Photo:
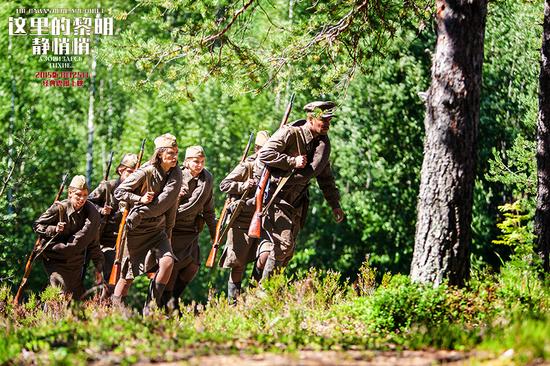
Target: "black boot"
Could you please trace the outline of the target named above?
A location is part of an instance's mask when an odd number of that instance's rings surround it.
[[[268,278],[272,276],[275,270],[282,267],[282,262],[276,260],[270,257],[267,260],[263,270],[261,281],[263,281]]]
[[[231,280],[228,283],[228,300],[229,304],[234,306],[237,302],[237,298],[240,296],[241,288],[241,282],[232,283]]]
[[[257,267],[257,263],[255,263],[252,272],[252,281],[250,281],[250,286],[252,287],[256,287],[262,278],[263,269],[261,269]]]
[[[151,305],[153,301],[157,308],[161,308],[162,297],[164,290],[166,286],[165,284],[161,284],[151,279],[149,286],[148,295],[146,301],[143,311],[143,315],[148,315],[151,309]]]

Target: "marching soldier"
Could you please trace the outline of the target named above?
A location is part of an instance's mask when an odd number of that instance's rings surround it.
[[[263,221],[263,228],[261,241],[258,251],[257,270],[263,270],[262,279],[269,277],[275,269],[286,266],[293,255],[295,248],[295,241],[299,231],[304,225],[309,204],[308,187],[311,179],[316,178],[323,195],[331,207],[336,222],[343,222],[344,213],[339,204],[339,195],[330,166],[330,142],[328,133],[335,103],[328,101],[318,101],[307,104],[304,109],[307,113],[307,119],[298,121],[289,126],[282,127],[270,138],[259,152],[255,168],[256,176],[260,173],[265,163],[271,170],[271,178],[270,191],[267,211]]]
[[[116,170],[119,178],[103,182],[89,195],[88,200],[96,205],[102,217],[102,227],[100,227],[100,247],[103,253],[105,260],[103,276],[106,280],[109,278],[115,258],[115,245],[120,224],[122,217],[122,211],[119,206],[119,202],[114,196],[114,191],[129,175],[133,173],[138,163],[138,159],[136,154],[130,153],[123,156],[121,161]]]
[[[181,169],[177,166],[178,149],[176,138],[172,135],[167,133],[158,137],[154,140],[155,150],[150,160],[132,174],[123,182],[119,185],[114,194],[117,201],[124,201],[132,206],[127,217],[127,236],[124,257],[122,261],[121,276],[115,287],[113,298],[113,303],[119,303],[126,294],[134,278],[139,275],[146,273],[156,272],[155,276],[150,285],[146,310],[153,299],[158,307],[176,258],[171,249],[170,239],[175,220],[177,198],[181,187],[182,175]]]
[[[259,150],[270,137],[268,131],[258,131],[255,141],[255,153],[237,166],[233,170],[220,184],[220,190],[225,193],[236,199],[242,199],[249,204],[244,204],[242,210],[231,227],[228,231],[226,244],[220,260],[220,265],[224,268],[231,268],[228,284],[228,298],[231,304],[235,303],[237,298],[240,294],[242,280],[247,263],[252,262],[256,259],[256,253],[258,241],[254,238],[250,238],[247,234],[248,230],[254,211],[253,199],[255,190],[258,183],[253,174],[255,161]],[[255,265],[252,275],[256,282],[260,281],[262,273],[257,271]],[[232,201],[234,206],[236,201]],[[242,195],[246,192],[245,196]]]
[[[85,260],[85,252],[89,253],[96,270],[96,280],[98,284],[103,283],[103,257],[97,241],[97,236],[100,220],[100,216],[94,205],[87,201],[88,189],[84,175],[78,175],[73,177],[68,189],[68,199],[56,202],[32,224],[34,231],[41,235],[41,246],[48,244],[42,255],[45,268],[51,285],[61,287],[66,294],[72,295],[74,299],[79,299],[84,292],[82,277],[83,268]]]
[[[172,247],[178,261],[174,266],[166,290],[163,302],[166,306],[172,300],[170,306],[177,310],[179,306],[179,298],[188,284],[192,281],[198,271],[200,264],[199,235],[206,223],[213,241],[216,228],[216,222],[213,197],[213,176],[205,167],[205,154],[202,146],[192,146],[186,149],[183,171],[183,177],[172,240]]]

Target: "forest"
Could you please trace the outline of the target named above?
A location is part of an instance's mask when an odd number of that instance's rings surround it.
[[[90,55],[71,61],[69,71],[90,73],[83,87],[45,87],[35,73],[58,66],[33,54],[31,37],[2,36],[0,99],[0,319],[5,337],[0,340],[0,364],[63,364],[195,361],[198,356],[272,353],[297,354],[305,350],[343,352],[426,350],[457,350],[465,361],[483,364],[548,364],[550,360],[550,288],[549,284],[550,216],[550,6],[549,0],[347,0],[341,1],[257,0],[39,1],[25,0],[0,4],[0,18],[45,16],[37,14],[17,14],[17,9],[99,8],[114,20],[114,35],[91,38]],[[139,315],[150,280],[137,278],[123,313],[95,300],[69,303],[49,282],[39,260],[33,267],[22,307],[12,303],[34,242],[33,222],[51,205],[63,175],[84,174],[92,188],[101,183],[111,150],[116,165],[125,153],[138,153],[141,141],[146,138],[144,160],[154,154],[153,138],[167,132],[177,137],[181,155],[186,146],[202,145],[206,156],[206,168],[213,174],[215,207],[219,214],[226,198],[217,185],[238,163],[251,132],[277,130],[291,94],[296,95],[289,121],[305,118],[304,105],[315,100],[333,100],[337,106],[330,131],[332,167],[346,219],[337,224],[316,182],[311,182],[308,220],[298,236],[296,252],[284,272],[268,280],[262,297],[252,288],[234,308],[226,304],[227,269],[202,267],[182,298],[186,310],[178,318]],[[212,245],[206,229],[199,237],[203,264]],[[92,287],[93,271],[89,267],[86,284]],[[431,359],[439,364],[449,359]]]

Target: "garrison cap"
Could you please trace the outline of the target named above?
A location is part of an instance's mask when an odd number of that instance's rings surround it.
[[[185,158],[185,159],[192,158],[205,157],[205,154],[202,146],[191,146],[186,149]]]
[[[312,114],[317,117],[321,117],[328,118],[334,116],[333,111],[337,103],[330,101],[315,101],[309,103],[304,106],[304,111]]]
[[[260,147],[264,145],[270,137],[269,132],[264,130],[257,132],[255,141],[255,145],[260,146]]]
[[[69,185],[69,187],[78,189],[83,190],[88,190],[88,187],[86,182],[86,178],[82,175],[77,175],[73,177]]]
[[[132,153],[128,153],[123,156],[123,157],[121,161],[116,170],[118,172],[121,167],[125,167],[127,168],[134,169],[137,167],[138,159],[136,154]]]
[[[166,133],[154,139],[155,149],[164,148],[177,147],[177,144],[176,137],[169,133]]]

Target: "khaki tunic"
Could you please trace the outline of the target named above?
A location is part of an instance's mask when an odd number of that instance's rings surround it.
[[[240,214],[236,219],[231,228],[228,230],[226,243],[220,259],[220,265],[224,268],[244,268],[248,262],[253,262],[256,258],[256,253],[258,244],[258,240],[248,237],[248,231],[255,209],[253,197],[255,193],[256,187],[252,187],[248,191],[247,195],[243,198],[245,201]],[[228,194],[233,199],[232,206],[235,206],[246,190],[245,182],[253,176],[254,163],[257,155],[253,155],[244,162],[235,167],[231,173],[225,177],[220,184],[220,190]]]
[[[105,259],[103,275],[105,279],[109,278],[115,258],[115,246],[119,228],[122,217],[122,206],[114,196],[114,191],[121,183],[120,179],[114,179],[102,183],[89,195],[88,200],[94,204],[99,212],[105,205],[107,201],[112,208],[110,215],[101,215],[101,219],[99,243],[100,247]]]
[[[339,208],[339,193],[333,177],[329,160],[331,147],[327,134],[314,137],[309,129],[305,120],[300,120],[290,126],[286,126],[278,130],[266,143],[259,152],[259,157],[255,166],[255,173],[258,177],[266,164],[270,169],[271,175],[268,197],[272,197],[278,183],[281,178],[290,174],[293,170],[294,157],[306,153],[308,162],[303,169],[296,169],[277,196],[264,218],[261,242],[258,252],[271,251],[270,255],[276,260],[286,265],[293,255],[295,248],[295,240],[305,221],[309,204],[308,187],[311,179],[316,178],[323,195],[332,208]]]
[[[196,177],[192,176],[189,169],[185,168],[183,171],[182,194],[179,199],[175,223],[173,230],[172,241],[172,248],[178,260],[174,265],[171,277],[166,288],[172,290],[176,281],[180,271],[192,263],[200,265],[199,235],[202,230],[205,223],[208,227],[211,238],[214,238],[216,226],[213,195],[213,175],[205,169]]]
[[[141,274],[148,272],[155,272],[158,268],[158,260],[164,256],[170,256],[175,259],[170,243],[170,239],[175,220],[177,199],[182,183],[182,172],[178,166],[165,173],[161,168],[147,163],[134,172],[115,189],[115,199],[126,202],[132,206],[127,218],[127,237],[121,271],[125,279],[132,279]],[[152,202],[146,205],[139,203],[140,198],[146,190],[146,182],[149,178],[149,190],[155,192],[155,197]]]
[[[82,273],[85,260],[86,250],[95,265],[97,271],[102,271],[103,263],[103,257],[97,241],[97,235],[100,222],[100,215],[93,204],[86,202],[77,212],[73,207],[70,201],[66,199],[53,205],[37,219],[33,225],[34,231],[40,234],[42,245],[54,238],[43,253],[43,260],[51,285],[60,285],[66,293],[70,293],[78,299],[83,293]],[[63,216],[61,221],[66,223],[64,231],[56,235],[56,228],[59,218],[60,206],[63,206]]]

